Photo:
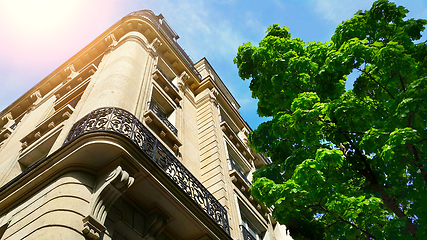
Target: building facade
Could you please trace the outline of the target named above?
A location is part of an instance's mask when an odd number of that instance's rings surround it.
[[[178,36],[161,15],[156,16],[151,11],[143,10],[127,15],[0,113],[0,239],[160,239],[210,239],[279,240],[288,238],[283,227],[274,221],[269,210],[251,196],[249,190],[251,176],[255,169],[269,163],[268,159],[255,153],[248,147],[247,138],[250,128],[240,115],[238,104],[205,58],[194,64],[177,43]]]

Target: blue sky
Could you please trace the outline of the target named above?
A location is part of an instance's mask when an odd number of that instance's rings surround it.
[[[150,9],[157,15],[161,13],[180,37],[178,42],[195,63],[205,56],[242,107],[239,112],[254,130],[264,120],[256,115],[256,100],[251,98],[248,81],[242,81],[238,76],[238,71],[233,62],[238,46],[246,42],[258,43],[263,37],[268,26],[277,23],[289,27],[293,37],[298,37],[306,41],[329,41],[337,25],[352,16],[356,11],[369,9],[373,0],[289,0],[283,1],[277,0],[251,1],[235,0],[197,1],[183,0],[177,1],[165,0],[30,0],[0,0],[0,110],[5,108],[117,21],[128,13],[139,10]],[[408,18],[427,18],[427,0],[394,0],[396,4],[405,6],[410,11]]]

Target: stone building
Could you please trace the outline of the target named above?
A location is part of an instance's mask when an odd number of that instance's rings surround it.
[[[272,219],[270,210],[251,197],[249,191],[251,175],[255,169],[269,163],[268,159],[251,151],[246,143],[250,128],[240,115],[238,104],[206,59],[193,63],[177,43],[178,36],[163,17],[145,10],[132,13],[123,18],[0,113],[0,239],[222,239],[254,239],[277,240],[286,238],[284,229]]]

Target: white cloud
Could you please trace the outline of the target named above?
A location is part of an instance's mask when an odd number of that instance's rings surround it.
[[[359,10],[366,10],[370,8],[372,4],[373,0],[360,0],[356,1],[352,0],[313,0],[311,5],[315,12],[319,13],[319,16],[335,24],[337,24],[345,20],[350,18]]]
[[[247,11],[245,15],[245,25],[248,27],[253,29],[252,32],[263,33],[267,30],[268,26],[262,24],[260,20],[261,18],[262,20],[262,14],[259,12],[255,13],[251,11]]]
[[[369,10],[371,7],[374,0],[357,0],[359,1],[351,0],[314,0],[310,1],[312,9],[321,17],[335,24],[350,18],[359,10]],[[425,18],[427,12],[426,8],[427,6],[427,2],[424,0],[389,0],[393,2],[398,6],[403,6],[410,11],[407,17],[421,18]]]
[[[180,24],[172,24],[172,26],[180,36],[179,43],[191,57],[195,58],[196,61],[205,56],[211,56],[225,58],[232,58],[237,51],[238,46],[244,42],[243,38],[239,31],[231,21],[229,16],[221,16],[220,13],[213,8],[212,2],[206,1],[195,1],[183,0],[178,3],[173,1],[163,0],[162,3],[162,12],[168,21]],[[220,4],[234,4],[235,1],[224,1]],[[203,48],[203,52],[199,51]]]

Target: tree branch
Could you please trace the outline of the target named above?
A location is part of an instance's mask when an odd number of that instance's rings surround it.
[[[356,225],[346,220],[340,216],[337,217],[343,222],[348,224],[357,229],[369,237],[373,239],[377,239],[374,236],[367,231],[362,229]],[[320,205],[320,208],[324,211],[328,213],[330,213],[330,211],[324,207]]]
[[[392,99],[395,99],[393,95],[382,85],[371,76],[370,74],[363,70],[359,68],[355,68],[360,71],[361,71],[361,72],[366,74],[370,79],[376,83],[390,95]]]
[[[371,186],[373,190],[381,194],[381,198],[384,204],[399,217],[406,217],[406,215],[399,207],[395,198],[392,197],[385,192],[385,187],[380,185],[372,169],[369,164],[366,160],[366,156],[357,148],[354,147],[355,152],[359,157],[361,161],[366,168],[358,171],[369,181]],[[417,230],[416,225],[408,220],[407,225],[407,230],[415,239]],[[340,131],[348,142],[352,143],[352,141],[346,132]]]
[[[404,78],[400,75],[399,74],[399,78],[402,88],[403,91],[406,92],[406,88],[404,84]]]

